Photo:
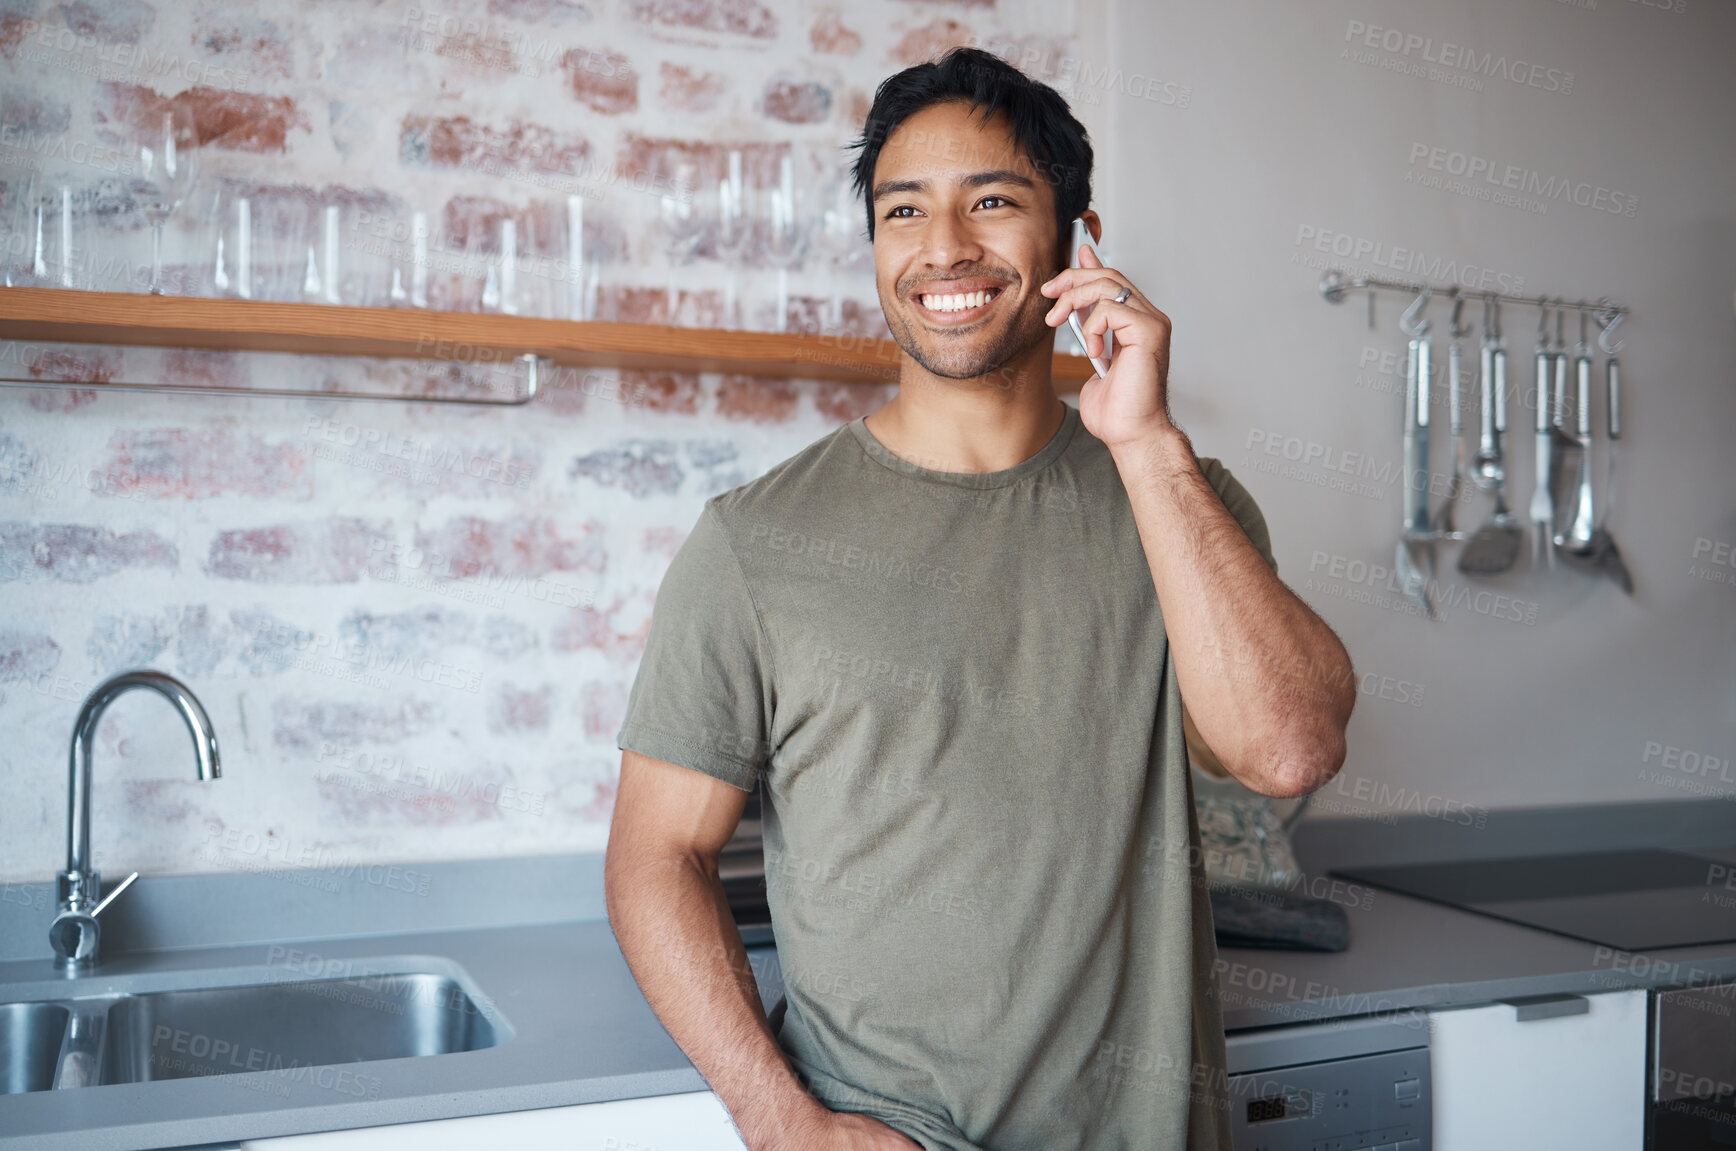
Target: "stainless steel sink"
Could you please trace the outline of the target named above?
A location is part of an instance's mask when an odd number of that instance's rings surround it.
[[[300,1068],[471,1051],[497,1045],[496,1029],[456,980],[435,974],[413,973],[368,978],[175,991],[125,997],[108,1008],[101,1083],[127,1083],[262,1071],[293,1073]]]
[[[47,1003],[9,1003],[0,1005],[0,1094],[15,1094],[49,1089],[53,1084],[58,1058],[70,1014],[66,1007]]]
[[[0,1094],[262,1072],[292,1079],[309,1076],[311,1069],[380,1060],[447,1055],[490,1048],[511,1039],[511,1027],[457,964],[438,957],[420,956],[371,961],[348,967],[351,978],[286,978],[282,968],[230,969],[116,978],[95,994],[83,995],[63,982],[0,986],[0,1016]]]

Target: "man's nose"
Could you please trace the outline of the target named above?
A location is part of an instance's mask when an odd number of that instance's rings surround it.
[[[975,262],[981,259],[983,252],[979,237],[969,221],[952,212],[938,212],[931,219],[929,226],[924,229],[924,255],[926,262],[935,267],[950,268],[958,264]]]

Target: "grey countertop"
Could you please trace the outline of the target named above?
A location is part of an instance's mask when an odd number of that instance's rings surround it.
[[[437,969],[456,964],[514,1031],[510,1040],[479,1051],[348,1065],[358,1074],[341,1079],[259,1072],[0,1096],[0,1150],[105,1151],[172,1147],[703,1090],[704,1082],[665,1032],[639,992],[602,913],[600,856],[572,856],[326,872],[286,869],[262,873],[144,878],[112,910],[139,896],[111,926],[103,965],[73,981],[58,976],[47,955],[46,932],[51,913],[47,885],[10,884],[0,897],[0,1000],[98,995],[145,980],[153,990],[187,984],[196,972],[235,968],[262,981],[315,974],[340,977],[367,971]],[[756,948],[754,968],[775,980],[775,956]]]
[[[157,1148],[702,1090],[704,1083],[658,1023],[631,977],[605,920],[313,942],[294,960],[268,945],[123,955],[105,964],[101,974],[84,977],[92,993],[108,980],[210,967],[282,968],[286,961],[306,969],[415,968],[418,955],[456,962],[516,1032],[498,1046],[471,1052],[352,1065],[358,1076],[324,1080],[261,1072],[0,1096],[0,1148],[40,1151]],[[0,979],[17,980],[32,965],[13,963],[0,970]],[[45,960],[34,974],[39,979],[52,974]]]
[[[372,1080],[364,1099],[310,1079],[259,1090],[260,1073],[0,1096],[0,1149],[148,1149],[572,1104],[702,1089],[704,1083],[663,1030],[633,982],[602,914],[600,857],[590,855],[319,872],[292,869],[246,874],[147,878],[115,905],[104,967],[78,980],[57,979],[47,957],[48,886],[10,883],[0,895],[0,988],[10,999],[97,992],[130,979],[173,980],[212,967],[283,969],[287,943],[342,971],[346,963],[410,969],[419,955],[458,965],[512,1027],[513,1037],[496,1047],[458,1054],[357,1064]],[[1336,899],[1350,909],[1352,945],[1340,954],[1223,949],[1218,962],[1226,1028],[1232,1031],[1348,1016],[1383,1016],[1425,1024],[1418,1010],[1526,995],[1688,984],[1736,978],[1736,944],[1629,954],[1333,878],[1333,867],[1648,846],[1714,850],[1736,844],[1736,817],[1707,803],[1489,813],[1475,829],[1428,819],[1303,821],[1295,838],[1309,893]],[[754,956],[767,1000],[775,998],[776,958],[767,950]]]
[[[1706,853],[1736,861],[1736,805],[1699,801],[1479,812],[1467,818],[1461,808],[1451,818],[1337,819],[1304,820],[1293,835],[1305,893],[1335,901],[1348,910],[1352,942],[1344,953],[1319,953],[1223,948],[1218,969],[1226,1031],[1357,1015],[1400,1015],[1425,1009],[1486,1003],[1519,996],[1697,984],[1736,979],[1736,943],[1630,953],[1337,878],[1335,868],[1657,847]]]

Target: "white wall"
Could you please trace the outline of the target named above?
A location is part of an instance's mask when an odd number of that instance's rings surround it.
[[[1447,804],[1496,807],[1736,795],[1736,571],[1728,556],[1736,535],[1736,318],[1736,7],[1693,0],[1555,2],[1163,4],[1114,0],[1099,15],[1114,53],[1097,130],[1106,250],[1174,320],[1173,407],[1202,454],[1221,456],[1256,495],[1271,526],[1282,574],[1343,636],[1360,671],[1422,687],[1420,702],[1380,698],[1378,677],[1359,700],[1344,774],[1315,800],[1323,812],[1452,811]],[[1400,297],[1383,295],[1371,333],[1363,297],[1329,307],[1316,288],[1322,266],[1351,264],[1313,246],[1329,233],[1380,246],[1356,270],[1403,279],[1497,278],[1521,294],[1608,296],[1633,308],[1620,333],[1626,395],[1619,489],[1610,525],[1636,581],[1635,598],[1573,572],[1532,570],[1527,549],[1516,572],[1480,583],[1457,574],[1455,544],[1440,550],[1445,592],[1461,601],[1437,623],[1323,590],[1333,556],[1390,566],[1401,516],[1399,484],[1385,484],[1380,498],[1316,486],[1334,473],[1308,466],[1301,477],[1257,470],[1261,439],[1367,454],[1392,476],[1401,458],[1399,377],[1360,367],[1366,353],[1401,355]],[[1614,213],[1555,197],[1539,212],[1413,183],[1431,172],[1419,146],[1529,169],[1621,207]],[[1513,404],[1509,500],[1522,513],[1531,491],[1530,389],[1536,308],[1507,312]],[[1516,597],[1535,622],[1509,622],[1465,587]],[[1365,27],[1398,30],[1399,51],[1364,46]],[[1436,406],[1435,468],[1446,470],[1445,407]],[[1461,524],[1475,526],[1490,506],[1481,494],[1461,507]],[[1456,65],[1417,76],[1393,68],[1428,58]],[[1447,310],[1434,306],[1436,361],[1443,361]]]

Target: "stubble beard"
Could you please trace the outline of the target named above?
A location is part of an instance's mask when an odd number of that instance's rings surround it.
[[[887,308],[883,299],[882,308],[894,341],[923,368],[934,376],[955,380],[977,379],[1001,369],[1053,332],[1042,318],[1048,302],[1043,296],[1027,297],[987,346],[975,345],[976,333],[956,336],[942,332],[934,338],[935,347],[924,347],[914,326],[901,308]],[[1009,282],[1002,293],[1014,286]],[[951,347],[954,343],[969,346]]]

